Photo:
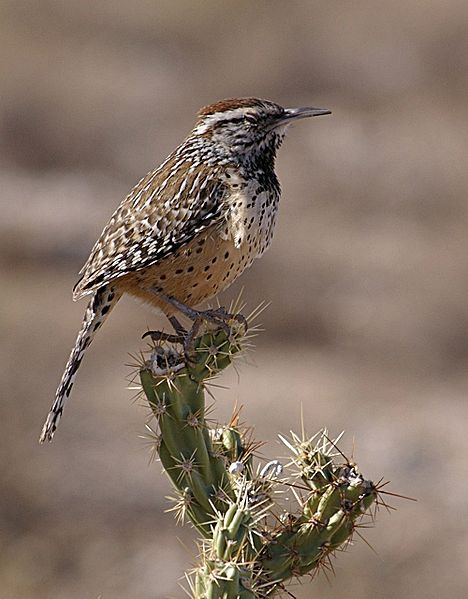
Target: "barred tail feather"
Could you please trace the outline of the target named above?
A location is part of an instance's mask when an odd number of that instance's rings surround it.
[[[107,317],[111,310],[120,298],[122,293],[109,285],[97,290],[92,296],[85,313],[82,326],[79,332],[73,349],[67,363],[59,386],[56,392],[55,400],[45,421],[39,441],[41,443],[52,440],[62,414],[65,402],[70,395],[73,384],[84,354],[92,341],[96,333]]]

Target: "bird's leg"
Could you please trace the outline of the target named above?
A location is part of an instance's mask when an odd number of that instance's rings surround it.
[[[215,323],[217,321],[227,322],[231,320],[235,320],[245,327],[246,331],[248,328],[248,323],[246,319],[243,315],[239,313],[235,314],[228,313],[224,307],[220,306],[219,308],[213,309],[209,309],[204,311],[200,311],[199,313],[202,319],[209,320],[214,319]]]
[[[152,289],[150,291],[158,296],[164,301],[170,304],[194,322],[198,320],[210,322],[222,329],[229,335],[231,330],[228,325],[228,321],[235,320],[241,324],[247,329],[248,328],[248,324],[244,316],[240,314],[230,314],[226,312],[225,308],[221,307],[216,309],[198,310],[190,307],[171,296]]]
[[[185,337],[187,336],[188,332],[183,325],[182,325],[175,315],[168,315],[167,317],[175,332],[175,335],[166,333],[162,331],[148,331],[141,337],[144,338],[148,336],[155,341],[167,341],[171,343],[177,343],[184,344]]]
[[[184,355],[186,364],[192,362],[191,357],[194,347],[194,342],[201,327],[203,320],[199,318],[194,320],[191,328],[187,333],[184,340]]]
[[[143,334],[142,338],[149,336],[154,341],[165,341],[173,343],[185,344],[185,340],[188,334],[188,332],[179,321],[175,316],[172,315],[167,317],[169,321],[173,327],[176,334],[169,334],[162,331],[148,331]]]
[[[179,344],[183,346],[185,362],[187,363],[191,362],[191,355],[193,351],[193,344],[198,334],[203,322],[202,318],[198,318],[193,321],[192,327],[188,331],[184,328],[180,328],[183,330],[183,334],[169,334],[162,331],[148,331],[143,334],[141,338],[150,337],[152,340],[157,342],[162,341]],[[171,321],[171,324],[175,327]]]
[[[168,295],[154,289],[148,290],[157,296],[165,302],[171,305],[192,321],[192,327],[187,331],[175,316],[169,316],[168,318],[176,333],[175,335],[168,334],[160,331],[148,331],[142,337],[150,336],[154,341],[166,341],[183,345],[185,359],[187,363],[192,359],[190,357],[193,351],[193,344],[199,332],[203,322],[208,322],[216,326],[225,332],[228,337],[231,335],[231,329],[228,323],[233,320],[237,321],[247,330],[248,324],[244,316],[240,314],[229,314],[222,306],[216,309],[198,310],[192,308],[181,302],[172,296]]]
[[[174,315],[168,316],[169,321],[173,327],[177,335],[184,336],[187,334],[187,331],[179,321]]]

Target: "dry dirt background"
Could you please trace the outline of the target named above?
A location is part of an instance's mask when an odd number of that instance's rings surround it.
[[[150,466],[142,439],[145,411],[130,402],[132,393],[126,389],[128,354],[144,346],[138,337],[147,327],[160,328],[162,321],[131,300],[122,301],[89,352],[54,444],[39,448],[37,438],[85,307],[71,302],[71,288],[91,246],[111,212],[135,181],[165,157],[190,129],[198,107],[224,97],[254,95],[289,105],[316,105],[332,108],[333,115],[296,125],[279,155],[278,170],[283,187],[282,213],[272,249],[225,296],[232,299],[242,285],[251,307],[264,298],[273,303],[262,319],[267,330],[257,339],[256,366],[243,366],[241,379],[226,377],[231,390],[218,392],[218,417],[228,415],[235,400],[245,403],[244,418],[256,427],[258,437],[269,441],[268,456],[280,451],[274,434],[298,427],[302,402],[310,431],[327,425],[334,434],[346,429],[348,449],[355,437],[357,458],[367,476],[392,480],[392,489],[418,498],[418,504],[393,500],[397,513],[381,513],[375,529],[366,533],[378,556],[361,541],[335,561],[336,576],[292,589],[297,597],[453,598],[464,596],[468,585],[467,476],[468,243],[467,164],[468,3],[464,0],[438,1],[223,2],[205,1],[2,1],[0,8],[0,193],[1,461],[1,530],[0,597],[30,599],[151,599],[183,595],[177,581],[194,556],[192,530],[176,529],[171,515],[164,513],[169,488],[157,465]]]

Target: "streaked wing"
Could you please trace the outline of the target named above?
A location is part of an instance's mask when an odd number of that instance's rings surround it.
[[[81,271],[82,276],[73,289],[75,299],[87,294],[116,278],[159,262],[204,230],[218,221],[222,222],[228,209],[225,199],[228,189],[216,168],[199,163],[194,165],[174,154],[160,167],[147,175],[136,185],[114,213],[92,250],[90,256]]]

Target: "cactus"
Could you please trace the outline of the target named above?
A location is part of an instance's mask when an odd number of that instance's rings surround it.
[[[240,320],[233,319],[217,330],[207,325],[194,340],[189,357],[173,343],[158,342],[152,346],[149,357],[140,365],[139,374],[142,388],[160,430],[151,436],[160,459],[177,492],[175,510],[179,519],[189,519],[200,533],[200,565],[187,578],[195,599],[256,599],[270,597],[282,591],[287,580],[317,572],[327,564],[332,554],[348,544],[360,520],[366,515],[372,517],[372,509],[378,502],[379,488],[360,474],[356,466],[341,453],[325,430],[310,438],[304,434],[279,437],[292,455],[286,469],[276,460],[261,467],[254,464],[254,453],[259,446],[239,424],[238,412],[226,426],[210,427],[206,420],[205,392],[210,381],[231,364],[246,343],[246,329]],[[286,494],[293,494],[297,501],[296,513],[289,513],[284,507]]]

